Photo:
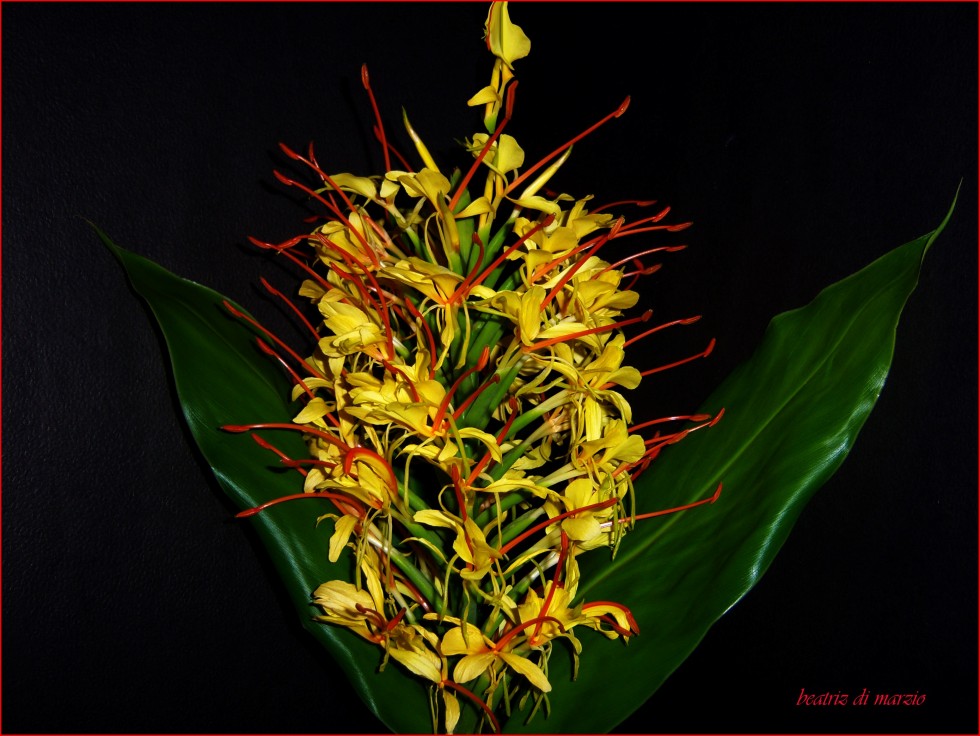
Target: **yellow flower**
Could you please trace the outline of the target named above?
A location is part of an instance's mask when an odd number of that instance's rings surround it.
[[[543,692],[550,692],[552,688],[546,676],[539,666],[531,661],[525,656],[502,648],[483,635],[477,627],[467,622],[448,631],[442,639],[441,648],[444,655],[448,656],[463,655],[454,668],[453,677],[456,682],[466,683],[486,673],[495,682],[500,668],[505,665],[527,678],[532,685]]]

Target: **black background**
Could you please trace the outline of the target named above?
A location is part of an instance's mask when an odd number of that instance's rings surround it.
[[[161,341],[116,264],[82,221],[94,220],[120,243],[189,278],[208,284],[279,325],[282,318],[256,287],[260,274],[289,291],[289,274],[247,245],[246,234],[277,241],[302,231],[303,203],[273,180],[280,139],[298,148],[313,140],[326,170],[371,174],[381,166],[358,70],[367,61],[390,133],[409,152],[398,122],[402,104],[436,156],[450,158],[457,140],[478,130],[479,116],[463,104],[489,78],[490,58],[481,46],[483,4],[3,4],[3,731],[8,732],[382,732],[327,656],[301,629],[245,525],[236,523],[180,421]],[[977,8],[975,4],[517,4],[511,14],[533,40],[532,55],[518,64],[517,116],[509,129],[534,161],[632,95],[628,113],[579,145],[554,185],[599,199],[656,198],[696,225],[672,241],[691,245],[648,281],[644,299],[667,318],[703,314],[669,349],[695,351],[715,335],[715,355],[651,384],[640,414],[690,410],[757,345],[771,316],[806,303],[823,287],[939,224],[962,178],[961,205],[929,256],[900,327],[894,366],[878,405],[840,473],[815,497],[764,580],[708,633],[701,647],[620,732],[977,732],[976,437]],[[921,708],[796,708],[799,692],[859,692],[926,692]],[[583,693],[583,707],[601,708],[601,693]]]

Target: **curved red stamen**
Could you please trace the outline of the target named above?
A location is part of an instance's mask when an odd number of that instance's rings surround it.
[[[708,357],[715,347],[716,341],[713,337],[705,350],[697,354],[670,364],[664,365],[653,369],[649,369],[641,372],[641,376],[646,376],[650,375],[691,362],[700,358],[704,358]]]
[[[379,454],[365,447],[357,446],[349,449],[344,458],[343,469],[346,474],[351,474],[352,465],[358,455],[364,455],[381,463],[387,472],[391,490],[393,495],[397,495],[398,489],[398,481],[390,464]]]
[[[256,342],[261,351],[276,359],[290,375],[296,384],[302,387],[304,391],[310,399],[316,398],[314,393],[310,390],[302,379],[290,365],[263,340],[260,338],[256,338]]]
[[[591,213],[598,213],[603,211],[628,205],[643,207],[651,206],[657,202],[657,200],[622,200],[614,202],[601,205],[591,210]]]
[[[518,402],[511,396],[508,403],[511,410],[511,415],[506,420],[502,429],[496,438],[498,445],[502,444],[517,416]],[[486,467],[492,458],[490,451],[488,449],[481,459],[467,478],[465,483],[467,487],[472,487],[472,485]],[[495,376],[498,380],[493,383],[499,382],[499,377]]]
[[[673,225],[663,225],[640,228],[624,228],[613,237],[615,238],[644,233],[658,231],[677,232],[682,231],[690,227],[694,223],[689,222]]]
[[[380,113],[376,100],[370,85],[367,64],[363,64],[361,70],[361,78],[362,84],[368,95],[376,120],[376,131],[382,146],[386,172],[391,170],[390,160],[386,138]]]
[[[441,686],[448,687],[459,692],[471,700],[484,711],[490,720],[495,733],[501,733],[501,728],[498,720],[490,708],[471,691],[455,682],[451,680],[447,679],[440,683]]]
[[[415,384],[402,369],[393,365],[387,360],[381,359],[381,362],[388,371],[401,377],[407,385],[412,396],[414,402],[421,404],[422,400],[416,388]]]
[[[554,220],[554,215],[549,214],[545,219],[535,225],[522,236],[513,244],[506,249],[486,268],[471,282],[470,286],[479,284],[502,263],[506,258],[531,237],[543,228],[549,226]]]
[[[313,326],[297,306],[284,294],[276,289],[262,276],[260,282],[266,290],[278,298],[289,307],[292,312],[297,316],[313,336],[314,340],[318,341],[321,337]]]
[[[636,228],[647,223],[656,223],[663,219],[670,211],[670,206],[667,206],[657,214],[631,222],[625,225],[623,229],[624,231]]]
[[[631,262],[636,261],[638,265],[642,266],[638,259],[644,256],[659,252],[676,252],[686,249],[687,245],[681,245],[677,246],[663,246],[649,249],[633,254],[607,266],[596,275],[601,275],[611,270],[619,268],[625,264]],[[625,276],[628,274],[622,274]]]
[[[635,632],[636,634],[640,634],[640,629],[632,613],[629,608],[617,602],[601,600],[584,603],[582,607],[583,612],[594,607],[600,606],[617,608],[623,612],[632,631],[626,633],[625,635],[630,635]]]
[[[625,348],[634,343],[646,337],[659,331],[673,326],[688,325],[692,324],[700,320],[702,316],[698,315],[690,318],[684,318],[671,321],[645,331],[625,341],[622,347]]]
[[[539,531],[565,518],[583,512],[599,510],[610,507],[619,503],[619,498],[611,498],[604,501],[574,509],[564,512],[535,525],[518,536],[499,549],[500,554],[505,554],[518,544]]]
[[[556,590],[560,584],[560,580],[568,553],[569,549],[569,539],[566,532],[562,529],[559,557],[556,563],[554,576],[550,587],[540,610],[543,617],[547,615]],[[539,636],[543,620],[538,623],[528,642],[530,646],[536,646],[537,637]]]
[[[291,356],[295,360],[313,375],[326,380],[324,375],[311,366],[294,351],[283,341],[253,318],[235,307],[228,301],[224,300],[223,305],[232,315],[247,322],[271,339]]]
[[[524,346],[522,350],[526,353],[532,352],[558,343],[581,338],[592,334],[596,334],[622,328],[632,324],[648,321],[652,315],[652,310],[647,310],[642,316],[620,322],[616,322],[584,330],[566,335],[537,342],[530,346]]]
[[[618,117],[624,114],[630,103],[630,97],[627,97],[621,105],[613,112],[603,118],[549,154],[509,184],[505,190],[505,194],[508,194],[520,184],[534,173],[568,148],[597,129],[610,120]]]
[[[692,421],[699,422],[711,419],[711,415],[707,414],[695,414],[693,415],[681,415],[665,417],[647,421],[640,424],[636,424],[629,428],[630,432],[638,431],[654,425],[659,424],[676,421]]]
[[[551,616],[543,615],[534,618],[522,623],[507,631],[494,645],[491,650],[493,652],[498,652],[517,634],[533,625],[540,626],[541,623],[548,621],[555,623],[564,634],[565,629],[561,621]]]
[[[628,283],[622,286],[621,290],[626,291],[632,290],[634,286],[641,276],[645,276],[654,273],[662,268],[662,264],[657,263],[652,266],[640,269],[636,271],[624,273],[622,278],[633,277]]]
[[[623,221],[621,218],[612,227],[609,232],[598,238],[587,254],[582,256],[576,263],[571,266],[546,296],[542,301],[541,310],[543,311],[552,300],[578,272],[585,264],[603,245],[613,238],[616,231]]]
[[[373,249],[367,242],[363,235],[335,203],[326,199],[319,193],[301,183],[287,177],[275,170],[274,174],[279,181],[288,186],[295,186],[328,207],[356,238],[360,243],[376,268],[381,266]],[[306,164],[316,172],[338,195],[352,213],[358,210],[344,191],[335,183],[333,179],[312,162],[289,149],[284,143],[279,143],[280,147],[287,156]]]
[[[254,429],[282,429],[301,432],[307,434],[311,434],[327,441],[348,453],[352,448],[334,436],[320,430],[306,426],[284,423],[255,423],[257,424],[239,425],[225,425],[221,426],[221,430],[237,433],[241,433],[250,431]]]
[[[326,498],[332,500],[340,506],[343,505],[356,510],[358,518],[364,518],[364,510],[357,501],[341,494],[324,491],[316,491],[308,493],[304,493],[292,494],[274,499],[252,508],[241,511],[234,516],[237,518],[244,518],[252,516],[272,506],[288,501],[306,498]],[[340,511],[345,511],[342,507]]]
[[[439,406],[433,421],[432,429],[433,433],[441,431],[443,419],[448,409],[449,404],[458,388],[465,379],[472,374],[477,371],[483,370],[487,364],[489,359],[489,347],[485,346],[476,364],[462,373],[453,384],[450,389],[446,394]]]
[[[301,259],[284,247],[277,246],[262,242],[252,237],[249,237],[250,242],[260,248],[274,250],[288,258],[310,276],[326,291],[334,287]]]
[[[283,452],[264,439],[259,434],[252,433],[251,437],[259,446],[274,453],[282,460],[283,464],[294,468],[304,477],[308,475],[307,471],[301,467],[292,464],[296,462]]]
[[[330,263],[329,268],[341,278],[352,283],[362,297],[381,318],[388,359],[390,360],[394,358],[393,332],[391,328],[387,306],[378,286],[380,301],[371,296],[367,288],[358,277],[341,269],[336,263]],[[369,276],[373,278],[369,271],[365,271]]]
[[[671,514],[691,509],[702,505],[715,503],[721,494],[723,484],[719,483],[714,494],[710,497],[688,504],[658,511],[640,514],[634,516],[617,519],[617,523],[628,523],[632,521],[653,518]]]

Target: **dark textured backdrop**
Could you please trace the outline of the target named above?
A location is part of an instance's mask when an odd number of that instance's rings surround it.
[[[288,290],[289,275],[247,246],[246,234],[273,240],[299,232],[304,208],[272,178],[280,139],[298,148],[313,140],[327,170],[372,174],[380,165],[357,72],[366,60],[392,133],[402,104],[437,155],[452,155],[454,140],[477,131],[478,117],[462,103],[484,83],[491,63],[480,45],[484,5],[262,4],[3,4],[3,728],[4,732],[380,731],[323,651],[299,628],[246,525],[235,522],[179,420],[161,341],[115,263],[82,221],[93,219],[120,243],[231,296],[278,324],[279,314],[254,286],[261,274]],[[877,408],[839,474],[817,495],[764,580],[718,624],[657,695],[619,730],[638,732],[976,731],[976,545],[977,6],[972,3],[840,5],[518,5],[512,14],[533,40],[533,54],[521,63],[514,134],[532,157],[543,154],[632,95],[630,111],[578,147],[556,183],[564,190],[608,200],[657,197],[696,226],[682,235],[690,249],[669,258],[644,297],[666,316],[706,315],[674,345],[695,351],[712,335],[719,339],[713,358],[652,383],[643,410],[691,408],[756,346],[770,316],[808,302],[819,289],[938,224],[963,178],[961,207],[928,259],[901,326],[893,370]],[[856,693],[862,689],[928,693],[919,709],[797,709],[799,690]],[[582,707],[601,708],[601,694],[584,693]]]

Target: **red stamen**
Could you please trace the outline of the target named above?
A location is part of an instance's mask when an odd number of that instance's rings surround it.
[[[479,153],[474,162],[460,183],[449,205],[449,212],[453,213],[462,194],[490,150],[511,118],[514,92],[518,84],[515,79],[508,87],[506,92],[507,100],[504,117]]]
[[[273,171],[276,178],[283,183],[289,186],[295,186],[322,203],[332,211],[357,239],[371,259],[376,269],[381,266],[373,249],[367,242],[364,237],[353,225],[349,219],[334,202],[327,200],[319,193],[300,183],[286,177],[278,171]],[[344,191],[335,183],[333,179],[312,162],[289,149],[285,144],[280,143],[280,148],[290,157],[306,164],[316,172],[338,195],[352,213],[358,210]]]
[[[643,266],[639,261],[641,257],[658,252],[676,252],[686,249],[687,245],[681,245],[677,246],[663,246],[649,249],[629,256],[609,265],[597,274],[601,275],[611,270],[619,268],[627,263],[636,261],[638,265]]]
[[[343,468],[345,473],[350,475],[353,463],[359,455],[363,455],[371,458],[382,464],[387,472],[390,483],[390,489],[393,495],[397,495],[398,491],[398,481],[390,464],[379,454],[365,447],[357,446],[349,449],[344,458]]]
[[[283,341],[253,318],[236,308],[229,301],[224,300],[223,305],[232,315],[247,322],[271,339],[291,356],[294,360],[305,368],[311,374],[326,380],[324,375],[311,366],[294,351]]]
[[[652,227],[640,228],[632,227],[621,230],[615,237],[619,237],[663,230],[669,232],[678,232],[688,228],[694,223],[690,222],[673,225],[651,226]]]
[[[379,289],[379,295],[382,301],[375,300],[370,294],[362,281],[351,273],[346,272],[335,263],[330,263],[329,268],[342,278],[353,284],[361,296],[380,317],[383,324],[383,329],[387,351],[388,360],[394,359],[393,333],[391,329],[390,320],[384,298]],[[373,279],[369,271],[364,272]]]
[[[713,337],[706,349],[702,352],[676,362],[641,372],[641,376],[648,376],[698,359],[708,357],[714,348],[716,341]]]
[[[404,616],[407,610],[406,608],[402,608],[396,615],[394,618],[393,618],[386,624],[385,629],[387,632],[391,632],[400,622]]]
[[[388,371],[402,377],[402,378],[408,386],[414,402],[421,403],[422,400],[416,388],[414,383],[407,375],[404,371],[388,362],[387,360],[381,359],[381,362]]]
[[[469,518],[466,503],[460,482],[461,478],[459,469],[457,465],[452,465],[450,469],[450,475],[454,491],[459,508],[461,517],[464,523]],[[474,551],[468,534],[464,526],[463,530],[467,545],[471,553]]]
[[[632,324],[648,321],[652,315],[652,310],[648,310],[642,316],[634,318],[618,323],[614,322],[609,324],[587,329],[567,335],[549,339],[538,342],[530,346],[525,346],[522,350],[526,353],[535,351],[558,343],[580,338],[592,334],[596,334],[622,328]]]
[[[495,733],[501,733],[501,728],[498,720],[490,708],[471,691],[455,682],[451,680],[447,679],[442,681],[441,686],[448,687],[459,692],[471,700],[484,711],[490,720]]]
[[[456,391],[464,380],[473,373],[484,369],[489,359],[489,347],[485,346],[477,363],[473,366],[465,371],[459,376],[445,396],[441,403],[433,420],[432,430],[433,434],[441,431],[441,426],[449,405]]]
[[[517,412],[518,402],[511,396],[508,403],[511,410],[511,414],[507,419],[501,431],[496,438],[498,445],[502,444],[517,416]],[[472,472],[471,472],[466,481],[466,486],[470,488],[475,481],[483,471],[491,459],[491,452],[487,450]]]
[[[500,256],[483,271],[472,281],[471,286],[481,284],[486,277],[491,273],[512,253],[521,245],[543,228],[549,226],[554,219],[554,215],[549,214],[545,219],[535,225],[524,235],[513,244],[503,251]]]
[[[408,589],[415,600],[426,613],[432,612],[431,605],[413,583],[406,577],[400,574],[398,580],[403,585]]]
[[[638,431],[657,424],[676,421],[693,421],[698,422],[710,419],[712,415],[706,414],[696,414],[694,415],[680,415],[660,418],[647,421],[633,426],[628,430],[631,432]]]
[[[632,521],[658,517],[691,509],[702,505],[715,503],[721,495],[722,487],[722,483],[719,483],[716,490],[712,496],[692,503],[676,507],[648,513],[640,514],[630,517],[621,518],[616,521],[619,523],[628,523]]]
[[[562,291],[565,286],[585,264],[589,258],[593,257],[600,247],[613,238],[616,232],[624,220],[618,219],[609,232],[598,238],[587,254],[582,257],[572,266],[571,266],[547,295],[542,302],[541,308],[542,312],[555,296]]]
[[[554,577],[550,588],[540,610],[543,617],[548,613],[552,601],[556,590],[560,584],[559,580],[562,574],[569,549],[569,539],[566,532],[562,529],[561,534],[561,543],[559,557],[556,564]],[[541,627],[544,621],[542,620],[538,624],[528,641],[529,645],[533,647],[537,645],[537,638],[540,633]]]
[[[284,247],[277,246],[262,242],[250,236],[249,240],[255,245],[261,248],[275,250],[279,253],[285,256],[309,275],[326,291],[334,287],[328,282],[301,259],[294,254],[290,252]],[[308,238],[305,235],[304,240]]]
[[[583,604],[582,608],[583,612],[590,608],[598,606],[611,606],[619,609],[625,614],[628,623],[632,630],[624,635],[630,635],[635,632],[636,634],[640,634],[640,629],[630,609],[623,605],[612,601],[594,601]]]
[[[453,418],[458,420],[462,414],[475,400],[480,394],[491,386],[500,382],[500,375],[494,374],[490,379],[479,386],[453,413]]]
[[[464,279],[453,293],[448,301],[449,305],[453,304],[464,299],[468,296],[472,283],[475,278],[478,271],[482,265],[485,254],[485,250],[482,240],[475,231],[472,236],[473,240],[475,241],[479,251],[477,260],[470,272]]]
[[[301,386],[310,399],[316,398],[315,396],[305,383],[292,367],[261,338],[256,338],[256,342],[258,346],[263,352],[279,361],[282,366],[286,370],[297,385]]]
[[[265,289],[285,303],[298,317],[313,336],[314,340],[318,341],[320,337],[316,330],[306,317],[292,301],[281,292],[276,289],[263,277],[259,279]]]
[[[571,146],[597,129],[610,120],[618,117],[625,113],[630,101],[628,96],[621,105],[613,112],[603,118],[596,123],[555,150],[510,183],[505,189],[505,194],[509,194],[512,191],[521,183],[554,158],[559,155]]]
[[[654,215],[627,224],[623,229],[628,230],[633,229],[641,225],[648,223],[655,223],[660,221],[669,213],[671,208],[668,206],[658,213]]]
[[[590,211],[594,214],[606,210],[616,208],[623,206],[631,205],[641,207],[651,206],[657,202],[657,200],[623,200],[601,205]]]
[[[584,512],[598,510],[618,504],[619,498],[610,498],[605,501],[592,504],[564,512],[535,525],[499,549],[500,554],[505,554],[518,544],[537,532],[563,519],[576,514]]]
[[[659,331],[673,326],[693,324],[702,318],[700,315],[692,317],[674,320],[650,329],[631,338],[622,345],[624,349],[630,345],[646,337]]]
[[[370,85],[367,64],[362,64],[361,75],[362,84],[367,92],[376,120],[376,126],[375,130],[378,136],[382,146],[386,172],[391,170],[390,160],[388,152],[387,142],[379,109],[374,95]]]
[[[256,423],[258,424],[240,425],[225,425],[221,426],[221,430],[237,433],[247,432],[256,429],[281,429],[290,430],[313,435],[327,441],[346,452],[348,452],[353,449],[334,436],[320,430],[306,426],[284,423]]]
[[[632,290],[634,286],[641,276],[649,275],[656,272],[662,268],[662,264],[655,264],[655,265],[632,272],[622,274],[624,278],[631,276],[633,277],[627,284],[623,285],[622,290],[627,291]]]
[[[364,519],[364,510],[357,501],[341,494],[324,491],[316,491],[314,492],[293,494],[281,497],[235,514],[235,518],[244,518],[252,516],[270,507],[283,502],[307,498],[327,498],[334,501],[343,512],[342,505],[357,511],[358,518]]]
[[[307,471],[301,467],[294,465],[294,460],[260,436],[254,433],[250,436],[259,446],[276,454],[282,460],[283,464],[294,468],[304,477],[308,475]]]
[[[549,616],[543,615],[529,620],[518,625],[506,632],[494,645],[491,650],[493,652],[498,652],[517,634],[523,630],[533,625],[539,626],[545,621],[549,621],[555,623],[564,634],[565,630],[563,624],[556,618]]]

